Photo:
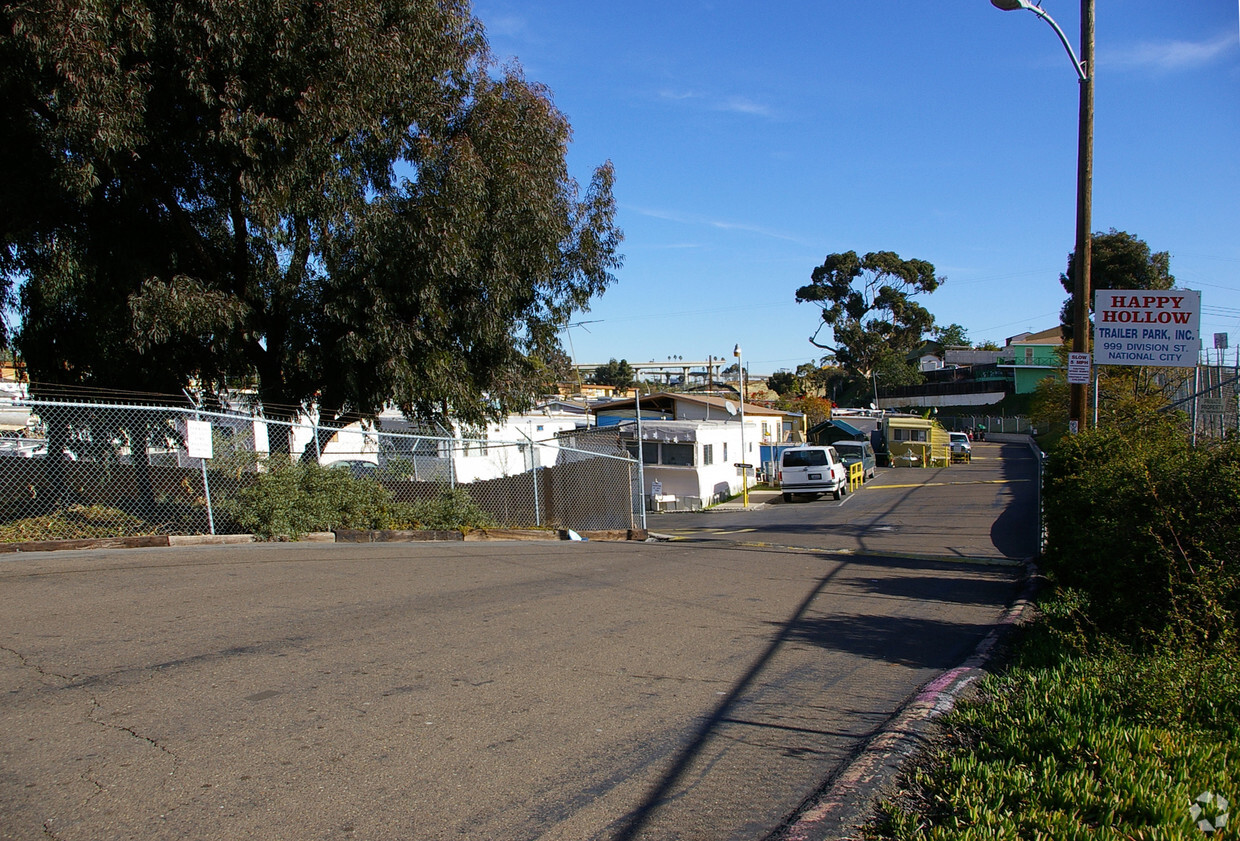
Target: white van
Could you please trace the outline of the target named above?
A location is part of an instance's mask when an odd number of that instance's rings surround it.
[[[795,494],[810,494],[831,493],[836,500],[847,493],[847,471],[833,446],[802,446],[783,450],[780,457],[779,480],[784,501],[791,501]]]
[[[963,432],[949,432],[949,440],[951,452],[954,460],[971,461],[971,443],[967,434]]]

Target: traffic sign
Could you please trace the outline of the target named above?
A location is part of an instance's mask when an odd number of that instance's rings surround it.
[[[1075,353],[1069,353],[1068,366],[1068,382],[1072,384],[1086,384],[1090,383],[1091,373],[1090,367],[1091,358],[1089,353]]]

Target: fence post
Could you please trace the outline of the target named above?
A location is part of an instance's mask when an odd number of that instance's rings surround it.
[[[207,458],[199,458],[204,494],[208,517],[209,531],[213,537],[216,533],[213,513],[213,509],[206,463]],[[201,416],[196,403],[195,408],[194,418],[196,422],[201,420]]]
[[[531,441],[528,445],[530,449],[530,464],[533,486],[535,521],[535,525],[541,528],[541,511],[539,494],[538,457],[538,447]]]
[[[211,536],[216,534],[213,514],[213,510],[205,458],[199,460],[200,462],[205,499],[207,509],[209,525],[209,529]]]

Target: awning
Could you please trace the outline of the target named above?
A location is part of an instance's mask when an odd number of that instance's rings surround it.
[[[673,421],[669,422],[651,421],[643,420],[641,436],[643,441],[655,441],[679,443],[693,443],[697,441],[697,425],[693,422]],[[631,427],[636,433],[636,423]]]

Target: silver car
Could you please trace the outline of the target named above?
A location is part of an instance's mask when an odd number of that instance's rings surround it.
[[[861,462],[864,480],[872,479],[876,474],[876,456],[870,443],[865,441],[849,440],[842,440],[832,443],[847,468],[852,462]]]

